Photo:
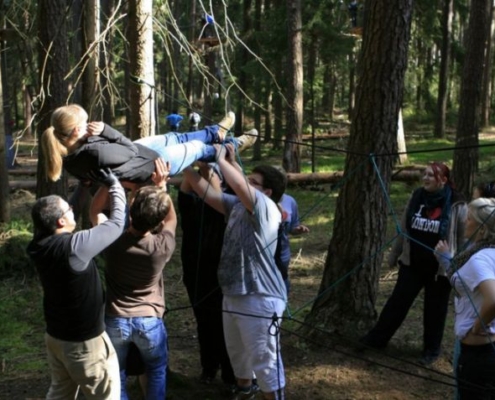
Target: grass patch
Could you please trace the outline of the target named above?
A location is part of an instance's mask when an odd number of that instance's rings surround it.
[[[15,374],[20,371],[24,372],[37,371],[46,367],[46,357],[44,351],[43,337],[44,327],[42,308],[42,297],[41,288],[36,280],[28,279],[22,280],[17,276],[3,281],[0,285],[0,318],[2,322],[0,326],[0,352],[4,369],[3,373],[9,375]]]
[[[39,282],[25,252],[25,248],[31,237],[29,212],[34,196],[29,199],[25,193],[17,199],[13,194],[16,203],[13,210],[14,222],[0,227],[0,319],[0,350],[4,365],[4,376],[13,379],[31,371],[42,371],[46,376],[47,370],[43,339],[44,325],[42,310],[42,294]],[[297,200],[302,224],[310,226],[310,234],[291,238],[292,259],[290,273],[293,289],[290,296],[288,311],[295,319],[284,321],[283,327],[293,332],[301,325],[294,320],[303,320],[311,308],[321,282],[328,245],[332,234],[335,207],[339,185],[322,184],[315,187],[290,187],[287,192]],[[195,377],[199,373],[198,352],[194,317],[183,285],[180,258],[180,229],[178,229],[177,249],[164,271],[167,306],[171,311],[165,317],[170,340],[172,370],[177,373],[171,383],[172,388],[169,392],[173,398],[218,398],[216,389],[198,387]],[[414,361],[422,340],[422,297],[419,296],[402,327],[392,341],[392,350],[398,349]],[[439,148],[454,147],[454,141],[415,136],[408,139],[408,151],[419,151],[409,155],[409,164],[425,165],[430,160],[442,160],[452,165],[453,150],[431,151]],[[389,192],[383,196],[390,196],[391,208],[388,213],[387,241],[396,235],[396,227],[412,190],[419,186],[420,182],[409,184],[393,181]],[[342,171],[346,155],[336,150],[340,147],[345,148],[345,140],[318,141],[316,170],[320,172]],[[301,375],[301,388],[314,387],[308,374],[315,365],[323,366],[336,356],[325,351],[321,351],[324,361],[309,364],[300,358],[294,363],[286,363],[292,389],[298,383],[294,377],[299,367],[305,370]],[[274,151],[268,146],[264,146],[262,160],[258,162],[249,161],[252,149],[243,154],[243,165],[248,172],[257,164],[266,163],[274,165],[281,165],[281,150]],[[396,269],[391,270],[384,266],[376,308],[380,311],[394,286]],[[491,155],[492,147],[481,147],[480,152],[480,176],[493,177],[495,167]],[[445,332],[444,349],[452,348],[453,337],[452,320],[450,315]],[[305,148],[302,153],[303,172],[311,172],[311,154]],[[320,398],[370,398],[353,396],[346,385],[346,396],[324,395]],[[314,356],[304,342],[297,342],[296,346],[310,357]],[[361,372],[358,365],[352,366],[360,378],[370,371],[368,363]],[[375,378],[376,382],[385,382],[387,377]],[[482,140],[481,144],[492,144],[491,140]],[[197,396],[190,394],[195,387],[198,391]],[[389,393],[389,387],[385,384],[384,392]],[[337,359],[342,364],[350,361]],[[333,367],[332,373],[338,369],[338,365]],[[329,382],[325,373],[323,381]],[[171,197],[177,197],[174,189]],[[433,396],[429,394],[429,398],[441,398]],[[358,382],[357,386],[366,387]]]

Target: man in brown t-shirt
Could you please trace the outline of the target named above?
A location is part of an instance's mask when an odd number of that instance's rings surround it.
[[[144,363],[147,380],[146,388],[147,398],[165,399],[166,393],[167,339],[166,328],[162,319],[165,309],[163,274],[163,268],[170,258],[175,248],[175,234],[177,219],[173,203],[165,188],[166,166],[162,163],[157,163],[157,170],[164,168],[163,179],[153,179],[160,186],[146,186],[137,191],[130,207],[130,226],[113,245],[105,251],[107,295],[105,324],[107,332],[114,346],[118,356],[120,369],[122,399],[127,399],[126,388],[126,360],[131,342],[135,344]]]

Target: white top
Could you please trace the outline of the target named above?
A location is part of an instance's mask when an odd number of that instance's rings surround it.
[[[455,333],[456,337],[462,340],[472,327],[481,309],[483,298],[478,289],[480,283],[489,280],[495,280],[495,249],[487,248],[479,251],[472,255],[469,259],[451,278],[451,283],[455,291]],[[488,332],[495,335],[495,319],[487,327]]]
[[[192,112],[189,116],[189,121],[192,123],[200,124],[199,123],[201,120],[201,118],[199,114],[195,112]]]

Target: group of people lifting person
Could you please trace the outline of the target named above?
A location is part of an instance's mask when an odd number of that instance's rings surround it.
[[[246,179],[235,158],[236,151],[253,143],[256,137],[254,133],[238,138],[227,138],[227,132],[234,126],[235,116],[231,112],[217,125],[179,135],[174,133],[145,138],[133,142],[103,122],[88,122],[88,115],[79,105],[69,105],[53,111],[52,125],[41,138],[48,177],[56,181],[64,169],[82,181],[101,185],[90,209],[94,228],[77,231],[72,207],[58,195],[39,198],[31,210],[35,233],[27,251],[36,264],[44,292],[45,339],[52,378],[47,399],[74,399],[79,389],[87,398],[126,399],[127,356],[132,343],[138,350],[144,366],[146,399],[165,399],[167,358],[167,333],[163,319],[165,308],[163,270],[175,248],[176,212],[166,188],[168,176],[184,172],[178,200],[183,234],[181,254],[186,288],[197,320],[203,383],[211,382],[220,368],[224,382],[235,384],[234,399],[251,399],[260,390],[264,399],[284,398],[285,377],[278,336],[269,333],[271,323],[280,323],[287,299],[287,290],[282,269],[275,260],[281,227],[288,216],[278,206],[284,194],[286,182],[285,174],[273,166],[257,166]],[[478,186],[475,199],[468,204],[452,183],[448,167],[442,163],[430,163],[425,170],[422,187],[413,192],[403,214],[400,235],[389,256],[389,265],[400,265],[397,283],[376,324],[361,340],[364,345],[376,348],[385,347],[400,326],[421,289],[425,287],[422,364],[431,365],[440,354],[451,286],[455,292],[455,334],[461,348],[456,363],[459,399],[491,399],[495,385],[495,206],[493,184]],[[106,255],[106,300],[94,257],[100,253]],[[123,185],[134,191],[132,202],[127,206]],[[290,229],[303,234],[307,228],[299,225]],[[196,161],[202,161],[198,172],[190,166]],[[111,211],[107,217],[101,212],[107,203]]]
[[[203,382],[211,381],[220,368],[224,382],[234,385],[233,399],[253,398],[260,391],[264,399],[280,399],[284,397],[285,378],[278,335],[269,333],[271,323],[280,323],[287,299],[286,285],[275,256],[283,214],[277,205],[285,192],[286,176],[279,168],[258,165],[246,179],[235,158],[236,152],[254,144],[258,131],[253,130],[236,139],[226,135],[235,123],[235,115],[229,112],[219,124],[183,134],[170,133],[131,141],[110,126],[101,122],[88,122],[88,114],[79,105],[68,105],[55,110],[52,115],[52,126],[44,132],[41,141],[48,178],[58,180],[64,169],[85,184],[95,184],[101,187],[93,198],[90,213],[93,228],[76,231],[76,220],[71,205],[57,195],[39,198],[32,209],[34,235],[27,251],[37,267],[44,293],[45,338],[52,381],[46,399],[73,399],[80,390],[86,398],[111,399],[126,399],[127,357],[130,349],[137,348],[144,367],[146,399],[165,399],[168,356],[167,332],[163,319],[165,308],[163,269],[174,251],[177,218],[172,200],[166,190],[167,177],[183,172],[183,179],[178,201],[183,232],[182,249],[184,280],[198,322]],[[100,252],[105,258],[106,301],[95,259]],[[132,189],[132,198],[128,205],[123,186]],[[295,232],[306,232],[307,228],[293,227]],[[200,167],[198,172],[191,165],[197,161]],[[198,275],[204,280],[205,285],[198,285]],[[213,330],[206,328],[206,318]]]

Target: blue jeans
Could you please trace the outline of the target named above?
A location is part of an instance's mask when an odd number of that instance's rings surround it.
[[[200,160],[208,162],[214,161],[216,153],[215,149],[211,144],[217,141],[219,125],[207,126],[202,130],[180,134],[172,132],[162,135],[150,136],[136,140],[135,142],[156,151],[165,161],[170,163],[170,175],[176,175],[196,161]]]
[[[165,399],[166,391],[166,371],[168,355],[167,352],[167,334],[165,326],[162,319],[154,317],[135,317],[131,318],[115,317],[106,317],[106,331],[112,342],[116,351],[120,367],[121,389],[121,400],[128,400],[126,389],[126,360],[129,349],[130,342],[134,342],[139,350],[146,369],[147,381],[147,399]]]

